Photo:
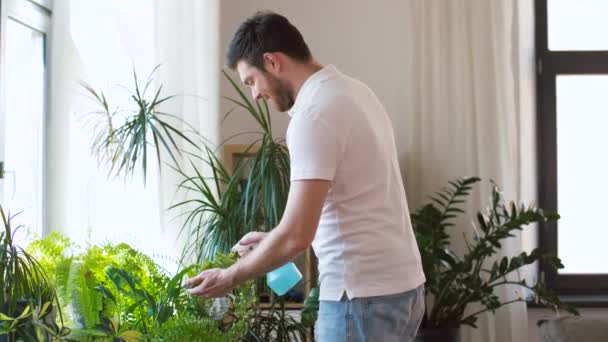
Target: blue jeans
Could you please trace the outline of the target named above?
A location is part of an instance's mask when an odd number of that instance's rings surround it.
[[[406,342],[413,341],[415,337],[425,311],[424,307],[424,284],[417,288],[403,293],[375,297],[357,298],[349,300],[344,296],[341,301],[320,301],[318,318],[315,328],[315,337],[318,342]]]

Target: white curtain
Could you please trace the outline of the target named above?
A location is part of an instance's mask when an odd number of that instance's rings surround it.
[[[470,215],[487,203],[490,178],[502,187],[506,200],[525,201],[535,200],[535,135],[533,13],[533,3],[529,1],[470,0],[464,1],[422,0],[410,0],[405,20],[409,23],[409,30],[403,40],[409,47],[410,54],[405,66],[408,77],[407,91],[410,101],[405,113],[408,122],[406,134],[408,139],[405,183],[412,207],[417,207],[450,179],[466,176],[480,176],[485,180],[471,198],[468,207]],[[527,341],[527,317],[525,304],[518,303],[481,316],[478,329],[463,329],[463,341]],[[532,231],[507,241],[503,246],[501,255],[513,255],[534,244]],[[464,251],[463,232],[469,231],[469,222],[463,222],[452,236],[456,250]],[[525,294],[506,287],[499,293],[503,299],[512,299]]]
[[[213,148],[219,142],[219,84],[220,80],[219,41],[219,0],[207,0],[203,1],[191,0],[184,1],[164,0],[156,0],[156,38],[158,61],[160,65],[160,80],[168,94],[180,94],[176,99],[163,105],[162,111],[178,115],[190,125],[197,129],[206,144]],[[182,179],[178,174],[165,167],[160,178],[160,202],[163,209],[186,199],[187,194],[183,191],[177,191],[177,186]],[[187,233],[180,236],[179,243],[176,239],[183,223],[184,206],[170,211],[164,211],[162,217],[163,232],[178,243],[172,249],[179,252],[188,238]],[[204,152],[193,150],[191,146],[181,140],[181,147],[204,157]],[[198,167],[205,171],[204,164],[198,161]],[[188,163],[182,163],[182,167],[188,170]],[[203,142],[200,138],[197,142]],[[188,130],[187,126],[182,129]]]
[[[155,154],[149,153],[148,175],[145,187],[142,172],[135,172],[133,179],[107,178],[107,167],[99,166],[90,152],[91,132],[86,124],[85,114],[96,108],[79,85],[79,81],[85,81],[97,89],[103,89],[112,107],[127,108],[132,105],[127,93],[120,85],[133,89],[133,67],[142,83],[157,64],[161,64],[161,68],[155,76],[154,88],[162,84],[164,95],[179,95],[175,100],[163,107],[163,111],[177,115],[201,131],[210,141],[217,141],[218,68],[216,43],[218,16],[217,1],[121,0],[96,1],[86,0],[58,0],[53,2],[53,24],[50,44],[51,54],[51,71],[50,116],[47,139],[48,172],[46,178],[46,231],[58,230],[81,242],[88,239],[95,243],[105,241],[126,242],[166,262],[164,267],[171,268],[180,248],[175,242],[179,225],[170,219],[177,213],[165,211],[176,199],[176,186],[179,180],[164,167],[162,174],[157,172]]]

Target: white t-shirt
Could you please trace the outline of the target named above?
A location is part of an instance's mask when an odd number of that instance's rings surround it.
[[[389,117],[376,96],[366,85],[339,72],[335,67],[330,65],[310,76],[302,86],[289,113],[292,117],[287,132],[286,140],[290,152],[291,180],[322,179],[331,181],[331,186],[326,198],[319,225],[313,243],[313,248],[319,260],[320,300],[340,300],[344,293],[351,299],[400,293],[413,289],[424,283],[425,279],[422,269],[419,251],[411,225],[405,193],[400,173],[392,125]]]

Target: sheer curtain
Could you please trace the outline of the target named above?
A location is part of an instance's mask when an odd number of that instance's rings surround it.
[[[90,151],[92,132],[86,124],[86,113],[97,108],[86,95],[78,82],[85,81],[96,89],[103,89],[111,107],[128,108],[133,105],[126,90],[121,85],[133,90],[133,67],[142,83],[157,64],[162,64],[153,86],[163,85],[163,95],[181,95],[161,110],[180,116],[190,124],[201,129],[202,133],[213,142],[217,135],[217,104],[218,62],[212,56],[219,55],[211,37],[217,36],[217,29],[213,26],[217,21],[216,1],[131,0],[85,1],[60,0],[54,2],[54,21],[51,44],[51,117],[46,150],[52,163],[48,165],[46,218],[48,223],[47,231],[59,230],[80,242],[87,240],[96,243],[104,241],[126,242],[161,260],[174,260],[181,246],[174,244],[179,226],[172,218],[177,215],[165,210],[178,199],[174,193],[179,180],[164,167],[161,173],[157,172],[155,153],[149,153],[147,180],[144,185],[142,172],[135,172],[133,178],[108,178],[106,166],[100,165]],[[172,268],[172,261],[164,266]]]
[[[92,132],[91,127],[86,125],[87,113],[98,109],[78,83],[84,81],[96,89],[103,89],[111,106],[126,109],[133,105],[129,98],[129,94],[122,86],[133,89],[133,66],[140,77],[146,77],[155,66],[154,43],[154,11],[142,0],[125,2],[116,0],[106,1],[54,1],[54,22],[51,45],[51,114],[53,121],[47,149],[52,161],[61,166],[61,171],[54,171],[54,165],[47,165],[50,171],[48,196],[53,205],[47,208],[48,224],[47,230],[58,229],[77,241],[82,242],[86,240],[96,243],[107,241],[123,241],[143,249],[155,250],[153,245],[163,241],[158,238],[160,233],[157,175],[150,171],[146,188],[141,174],[136,173],[132,179],[109,178],[105,164],[100,166],[90,150]]]
[[[486,204],[489,193],[489,179],[493,179],[503,190],[506,199],[527,202],[535,199],[535,138],[533,12],[533,2],[516,0],[504,1],[470,0],[466,1],[410,0],[405,20],[410,24],[404,41],[409,47],[410,54],[406,64],[410,100],[406,112],[408,145],[406,153],[405,182],[412,206],[416,207],[448,180],[457,177],[477,175],[485,180],[469,200],[469,214]],[[527,341],[527,318],[525,304],[517,303],[481,317],[478,329],[463,329],[463,341]],[[530,233],[510,239],[503,246],[502,255],[512,255],[533,244]],[[463,234],[470,226],[466,220],[460,226],[463,230],[454,232],[453,239],[456,249],[464,250]],[[507,287],[500,294],[503,299],[526,295]]]
[[[160,80],[168,94],[176,94],[181,95],[172,101],[163,105],[162,111],[178,115],[197,130],[206,144],[213,148],[219,141],[219,86],[220,82],[219,39],[219,0],[207,0],[203,1],[191,0],[184,1],[164,0],[156,0],[156,45],[158,60],[161,65]],[[164,168],[159,180],[161,208],[166,208],[191,196],[182,191],[177,191],[177,186],[182,178],[169,168]],[[180,251],[188,237],[187,233],[177,238],[183,223],[183,206],[169,211],[163,211],[162,220],[162,231],[175,242],[174,251]],[[186,149],[203,156],[203,151],[192,150],[191,146],[181,145]],[[205,164],[193,159],[198,167],[205,172]],[[182,167],[188,170],[188,163],[182,163]]]

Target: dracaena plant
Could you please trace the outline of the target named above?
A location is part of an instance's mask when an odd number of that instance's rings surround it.
[[[112,109],[103,92],[87,87],[88,91],[102,108],[90,117],[95,125],[95,135],[92,151],[102,161],[108,162],[112,175],[129,175],[139,168],[145,172],[147,157],[146,145],[154,147],[160,166],[161,148],[169,155],[172,162],[168,165],[183,178],[178,188],[186,191],[186,199],[170,208],[180,208],[185,218],[181,233],[188,236],[182,259],[199,264],[216,260],[221,253],[228,253],[230,249],[245,233],[255,230],[270,230],[278,224],[285,208],[289,186],[289,156],[284,141],[273,136],[270,111],[265,101],[250,101],[228,74],[223,73],[237,94],[236,98],[225,98],[255,121],[259,128],[257,137],[251,144],[247,154],[252,157],[236,163],[234,170],[227,170],[213,147],[191,127],[182,121],[196,139],[190,140],[186,134],[162,119],[178,120],[173,116],[158,112],[158,105],[171,99],[160,97],[160,86],[151,102],[145,100],[145,94],[151,83],[150,78],[141,92],[135,76],[135,90],[131,95],[138,108],[118,129],[119,111]],[[286,341],[296,334],[304,337],[305,328],[297,322],[289,319],[282,304],[265,311],[256,309],[251,305],[246,308],[248,313],[253,312],[251,318],[243,319],[250,314],[240,314],[241,322],[247,322],[246,341],[266,341],[268,336],[275,336],[274,341]],[[209,326],[191,314],[170,317],[160,329],[160,335],[181,340],[190,333],[206,331]],[[191,153],[180,148],[179,139],[183,139],[195,149],[197,153]],[[121,272],[113,271],[114,276]]]
[[[529,253],[523,252],[516,256],[497,258],[503,240],[514,236],[516,232],[531,224],[559,220],[559,215],[555,213],[547,213],[536,207],[506,203],[498,186],[492,182],[490,203],[486,210],[480,210],[476,215],[476,221],[472,227],[472,238],[465,237],[466,249],[463,255],[458,255],[450,247],[450,237],[447,231],[455,225],[455,218],[465,213],[459,206],[463,203],[475,184],[481,180],[476,177],[453,180],[441,191],[432,196],[430,202],[414,212],[412,218],[426,276],[427,310],[423,325],[429,328],[452,327],[467,325],[475,327],[479,314],[488,311],[494,311],[500,307],[508,304],[527,300],[524,296],[502,299],[495,292],[497,288],[504,286],[515,286],[526,289],[532,293],[536,302],[546,306],[565,309],[576,314],[576,309],[563,303],[559,299],[541,280],[534,284],[511,277],[522,267],[537,262],[541,262],[556,269],[564,267],[557,257],[544,253],[538,247]],[[473,302],[481,305],[478,310],[466,310]]]
[[[98,109],[90,112],[87,118],[93,132],[93,139],[91,147],[92,154],[97,157],[100,164],[105,164],[108,170],[109,175],[131,177],[138,164],[142,168],[144,183],[146,179],[150,148],[155,155],[160,169],[162,162],[162,151],[164,151],[175,165],[185,149],[180,146],[179,139],[195,150],[199,148],[195,140],[199,137],[196,130],[179,116],[161,111],[162,104],[173,99],[174,95],[162,96],[162,84],[152,91],[153,77],[159,66],[157,66],[150,74],[143,86],[138,79],[137,74],[133,71],[134,85],[132,89],[124,87],[133,106],[124,109],[110,104],[104,92],[85,83],[81,84],[97,105]]]
[[[212,148],[205,147],[204,157],[197,163],[191,163],[189,172],[177,169],[184,177],[179,187],[189,192],[188,199],[173,206],[173,208],[186,207],[186,219],[181,233],[189,233],[189,243],[184,254],[197,262],[213,259],[217,253],[227,253],[234,244],[247,232],[257,230],[269,231],[279,223],[286,205],[290,182],[290,169],[289,154],[284,141],[273,136],[270,111],[266,101],[251,101],[228,74],[223,73],[237,95],[236,98],[224,98],[254,120],[258,127],[257,137],[243,153],[250,158],[238,160],[233,170],[227,170]],[[272,297],[271,307],[262,310],[258,306],[254,306],[244,341],[270,341],[277,342],[297,340],[304,340],[311,337],[305,325],[286,314],[284,300]],[[197,165],[204,165],[207,169],[206,174],[203,168]],[[231,110],[227,115],[236,112]]]
[[[190,171],[175,168],[184,177],[179,187],[187,191],[189,196],[187,200],[175,204],[172,208],[185,207],[186,217],[182,232],[190,234],[189,244],[186,248],[187,254],[199,263],[211,258],[218,252],[228,253],[231,247],[247,232],[261,229],[268,231],[277,225],[284,212],[289,188],[289,154],[283,140],[273,137],[270,112],[266,102],[250,101],[239,87],[228,74],[223,73],[237,94],[237,99],[225,98],[242,110],[257,123],[259,128],[258,136],[245,152],[252,157],[236,163],[234,170],[227,170],[222,162],[216,155],[214,150],[206,146],[203,158],[192,157],[198,164],[191,161]],[[204,165],[208,169],[206,173],[200,165]]]

